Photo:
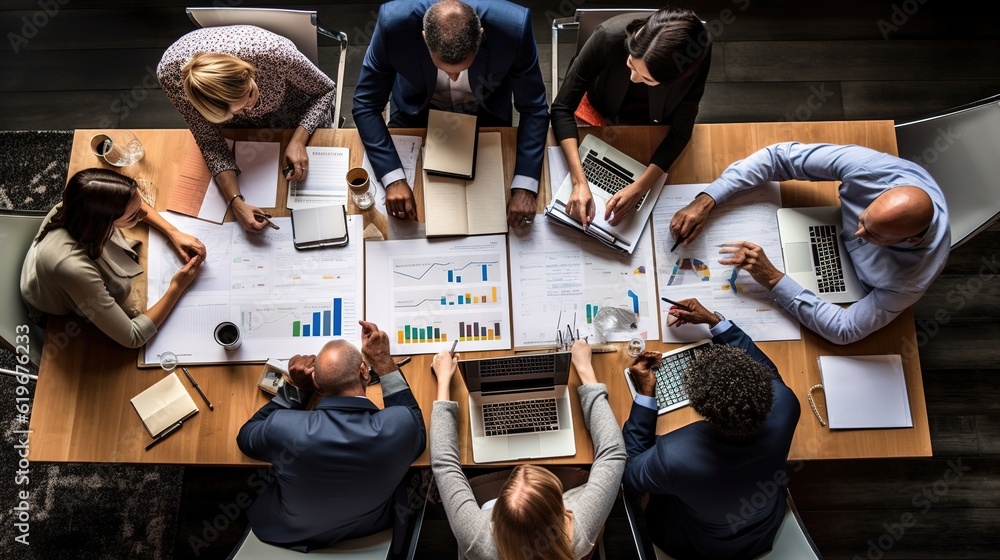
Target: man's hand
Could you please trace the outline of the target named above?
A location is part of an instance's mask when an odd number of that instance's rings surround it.
[[[673,239],[685,238],[684,245],[690,244],[701,232],[709,214],[716,204],[715,200],[707,194],[701,193],[685,207],[674,214],[670,223],[670,231]]]
[[[572,363],[577,372],[582,384],[588,384],[597,383],[595,372],[592,363],[592,349],[588,342],[582,339],[577,339],[574,343],[571,350],[572,354]]]
[[[518,228],[526,224],[530,225],[536,217],[536,194],[524,189],[516,188],[511,190],[511,194],[507,209],[508,213],[508,225],[513,228]]]
[[[620,190],[607,201],[604,218],[611,226],[616,226],[635,211],[635,208],[641,198],[647,193],[649,189],[638,182],[631,184]]]
[[[677,306],[672,306],[668,311],[670,316],[676,318],[676,322],[670,323],[670,326],[679,326],[690,323],[693,324],[707,324],[712,327],[719,323],[720,319],[712,312],[706,309],[697,299],[691,298],[677,302],[691,310],[686,311]]]
[[[297,354],[289,359],[288,368],[289,382],[298,389],[308,391],[319,390],[316,385],[314,376],[316,359],[316,355],[307,355],[303,356]]]
[[[566,204],[566,213],[580,221],[585,229],[586,229],[593,220],[596,213],[596,208],[588,183],[578,184],[574,183],[572,193]]]
[[[731,254],[726,258],[719,259],[719,264],[735,266],[750,273],[754,280],[769,290],[773,289],[776,284],[784,277],[784,273],[778,270],[769,260],[760,246],[746,241],[736,241],[723,244],[719,252],[721,254]]]
[[[416,206],[413,191],[403,178],[386,186],[386,207],[389,214],[397,218],[413,220],[417,220]]]
[[[451,381],[457,367],[459,357],[458,353],[453,355],[448,349],[443,349],[434,356],[432,361],[431,370],[437,380],[437,400],[445,401],[450,400],[450,387]]]
[[[362,328],[362,353],[365,360],[377,374],[382,375],[390,373],[398,369],[390,354],[388,337],[386,333],[378,329],[377,324],[361,320],[359,322]]]
[[[636,357],[629,369],[629,373],[637,392],[640,394],[651,397],[655,396],[655,376],[653,369],[659,365],[662,355],[658,352],[646,351]]]

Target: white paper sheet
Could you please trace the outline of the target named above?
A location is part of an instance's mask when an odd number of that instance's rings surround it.
[[[616,307],[639,313],[635,318],[636,329],[628,328],[611,331],[606,341],[627,341],[637,334],[646,340],[659,338],[652,244],[649,229],[644,232],[631,256],[607,247],[582,232],[554,223],[552,219],[543,218],[536,221],[533,227],[524,231],[512,230],[509,238],[510,244],[512,299],[515,316],[514,331],[514,346],[550,345],[557,342],[556,331],[569,325],[594,342],[604,342],[595,329],[594,318],[601,307]]]
[[[827,406],[829,425],[831,429],[886,428],[913,427],[904,373],[900,354],[887,355],[857,356],[820,356],[818,360],[821,373]]]
[[[755,341],[798,340],[802,337],[798,322],[770,297],[768,291],[753,280],[749,273],[719,264],[719,246],[724,243],[745,240],[760,245],[771,262],[780,270],[784,269],[777,226],[776,210],[781,207],[779,185],[772,182],[739,195],[713,209],[700,235],[689,245],[680,245],[674,253],[669,252],[675,242],[669,231],[669,223],[676,211],[684,207],[708,185],[703,184],[669,185],[663,189],[653,213],[653,225],[659,295],[676,301],[695,297],[711,311],[718,311],[736,323]],[[680,327],[668,327],[663,323],[663,342],[690,342],[711,337],[706,325],[687,325]],[[667,322],[670,304],[660,301],[660,317]]]
[[[384,187],[381,183],[381,177],[376,177],[366,152],[363,159],[363,168],[368,171],[377,190],[375,208],[388,218],[389,239],[415,239],[425,237],[425,229],[424,225],[415,221],[399,219],[388,216],[386,206],[386,196]],[[415,183],[416,174],[423,138],[418,136],[398,135],[391,135],[393,142],[402,164],[407,183],[412,187]]]
[[[238,141],[235,148],[236,160],[241,172],[238,178],[241,193],[249,205],[265,208],[272,208],[276,205],[280,144],[276,142],[260,142]],[[209,193],[216,193],[215,196],[206,195],[199,218],[204,214],[209,217],[225,214],[228,204],[213,177],[209,186]],[[226,141],[232,147],[233,141]],[[222,220],[210,220],[218,223]]]
[[[360,216],[349,216],[348,225],[351,241],[346,247],[296,251],[293,244],[290,218],[272,218],[280,230],[266,229],[259,235],[246,234],[236,223],[214,225],[175,214],[163,213],[163,217],[183,231],[197,237],[206,245],[208,257],[195,281],[182,297],[156,335],[146,346],[146,362],[155,362],[158,354],[168,350],[177,354],[182,364],[264,361],[270,358],[286,359],[295,354],[314,354],[330,338],[343,338],[360,345],[359,319],[363,316],[363,259],[362,222]],[[179,258],[166,238],[154,230],[150,235],[148,301],[155,302],[167,288],[173,273],[181,266]],[[240,326],[244,343],[236,350],[227,354],[213,339],[214,326],[223,321],[231,321]]]
[[[436,240],[418,239],[368,242],[365,275],[367,287],[366,317],[389,334],[391,351],[394,355],[434,353],[442,349],[450,349],[454,340],[459,339],[457,351],[503,350],[511,348],[509,292],[506,241],[503,235]]]
[[[309,169],[305,179],[300,182],[292,182],[289,186],[286,203],[286,208],[293,209],[335,205],[347,205],[348,191],[346,176],[349,169],[349,149],[341,147],[315,147],[311,146],[306,148],[309,159]]]

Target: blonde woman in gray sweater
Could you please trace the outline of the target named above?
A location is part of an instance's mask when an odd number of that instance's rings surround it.
[[[578,390],[585,421],[592,437],[595,458],[587,482],[565,491],[559,479],[546,469],[532,465],[520,465],[514,469],[502,487],[492,508],[484,509],[478,504],[468,480],[461,469],[458,452],[458,405],[450,397],[450,384],[458,364],[458,355],[453,356],[446,350],[436,355],[432,366],[437,378],[438,391],[431,418],[430,455],[435,480],[460,552],[471,560],[514,560],[528,556],[541,559],[575,560],[588,556],[595,546],[619,489],[626,459],[624,444],[619,425],[608,403],[606,386],[597,381],[591,361],[591,348],[585,341],[577,341],[572,348],[572,362],[582,383]]]

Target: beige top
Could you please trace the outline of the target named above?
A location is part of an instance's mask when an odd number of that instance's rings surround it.
[[[22,267],[20,282],[21,293],[33,319],[38,321],[44,314],[59,315],[75,313],[88,319],[112,339],[126,347],[135,348],[143,345],[157,332],[156,326],[148,316],[123,307],[131,291],[131,278],[144,272],[137,262],[129,240],[116,227],[99,260],[90,259],[84,248],[63,228],[50,231],[41,241],[34,241],[29,248]],[[57,205],[46,217],[39,230],[45,227],[61,205]]]

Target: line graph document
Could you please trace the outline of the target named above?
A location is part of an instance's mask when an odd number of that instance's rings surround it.
[[[632,322],[626,324],[617,321],[605,341],[627,341],[637,334],[643,338],[659,338],[655,280],[653,272],[653,250],[648,227],[643,233],[632,255],[608,248],[584,233],[555,223],[551,220],[542,218],[526,231],[510,230],[510,245],[512,300],[515,317],[514,346],[552,345],[556,343],[557,330],[572,326],[592,341],[603,342],[596,329],[598,311],[602,308],[623,308]]]
[[[368,242],[365,275],[367,286],[366,317],[389,334],[391,354],[425,354],[451,348],[453,341],[458,340],[457,352],[511,349],[509,293],[506,240],[502,234],[454,239],[415,239]]]
[[[217,225],[171,213],[162,213],[163,217],[181,230],[200,239],[206,246],[207,258],[198,275],[145,349],[145,363],[156,363],[160,353],[168,350],[177,354],[183,364],[264,361],[270,358],[285,359],[295,354],[315,354],[329,339],[342,338],[360,346],[360,330],[358,319],[362,317],[363,279],[360,272],[364,262],[361,216],[349,216],[348,226],[352,242],[344,247],[298,251],[293,247],[290,218],[272,218],[280,230],[266,229],[259,235],[247,235],[236,222]],[[180,258],[166,238],[154,230],[149,237],[148,302],[156,302],[169,286],[173,274],[181,265]],[[243,341],[238,349],[228,353],[215,342],[213,335],[216,324],[229,320],[239,325]]]
[[[675,213],[687,205],[708,184],[667,185],[662,192],[652,215],[659,295],[676,301],[696,297],[709,311],[718,311],[736,323],[755,341],[801,340],[799,323],[771,298],[767,289],[758,284],[746,271],[719,264],[719,246],[729,242],[745,240],[761,246],[769,260],[780,270],[784,269],[776,216],[777,209],[781,207],[779,183],[770,182],[755,189],[743,192],[713,209],[700,235],[689,245],[679,245],[676,252],[669,252],[674,242],[669,230],[670,221]],[[711,337],[707,325],[686,325],[679,327],[669,327],[663,324],[663,342],[689,342]],[[660,301],[660,316],[668,322],[670,304]]]

